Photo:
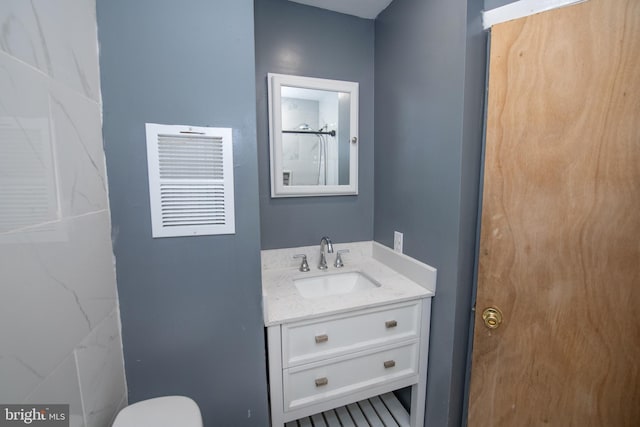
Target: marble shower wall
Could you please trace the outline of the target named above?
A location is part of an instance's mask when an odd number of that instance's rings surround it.
[[[72,426],[106,427],[126,401],[126,395],[105,169],[102,137],[95,0],[3,0],[0,9],[0,403],[67,403],[71,404]]]

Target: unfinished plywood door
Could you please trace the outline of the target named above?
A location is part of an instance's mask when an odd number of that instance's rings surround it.
[[[492,29],[487,134],[479,268],[468,424],[474,426],[518,427],[523,426],[640,426],[640,0],[592,0],[581,4],[498,25]],[[486,307],[497,307],[504,318],[496,329],[486,327],[481,314]],[[486,320],[498,323],[499,312]]]

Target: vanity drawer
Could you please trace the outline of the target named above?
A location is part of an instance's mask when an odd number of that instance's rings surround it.
[[[283,370],[284,392],[284,403],[285,411],[319,403],[323,401],[333,399],[387,382],[417,375],[418,367],[418,346],[416,341],[396,347],[388,347],[383,350],[353,357],[346,356],[335,359],[331,362],[321,362]]]
[[[283,367],[286,368],[348,353],[365,350],[373,347],[416,338],[419,336],[419,323],[421,306],[419,302],[411,302],[392,305],[381,308],[364,310],[357,312],[284,325],[282,326],[283,348]]]

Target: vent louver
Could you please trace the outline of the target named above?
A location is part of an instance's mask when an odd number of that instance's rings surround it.
[[[57,181],[53,156],[53,142],[50,137],[49,123],[47,119],[0,117],[0,201],[0,233],[58,220]]]
[[[209,128],[146,124],[153,237],[165,237],[222,234],[235,234],[234,211],[232,143],[231,128]]]

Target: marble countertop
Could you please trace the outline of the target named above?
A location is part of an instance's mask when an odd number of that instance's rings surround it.
[[[432,297],[435,292],[436,269],[398,253],[374,242],[354,242],[342,244],[334,244],[334,254],[327,254],[328,270],[323,271],[318,269],[319,245],[315,246],[262,251],[262,281],[264,320],[266,326],[313,318],[329,314],[338,313],[420,298]],[[380,287],[344,294],[307,299],[300,296],[293,283],[295,279],[355,271],[363,272],[381,285]],[[311,271],[299,272],[300,260],[292,258],[293,254],[306,253]],[[349,248],[350,252],[342,255],[345,266],[337,269],[333,265],[336,251]]]

